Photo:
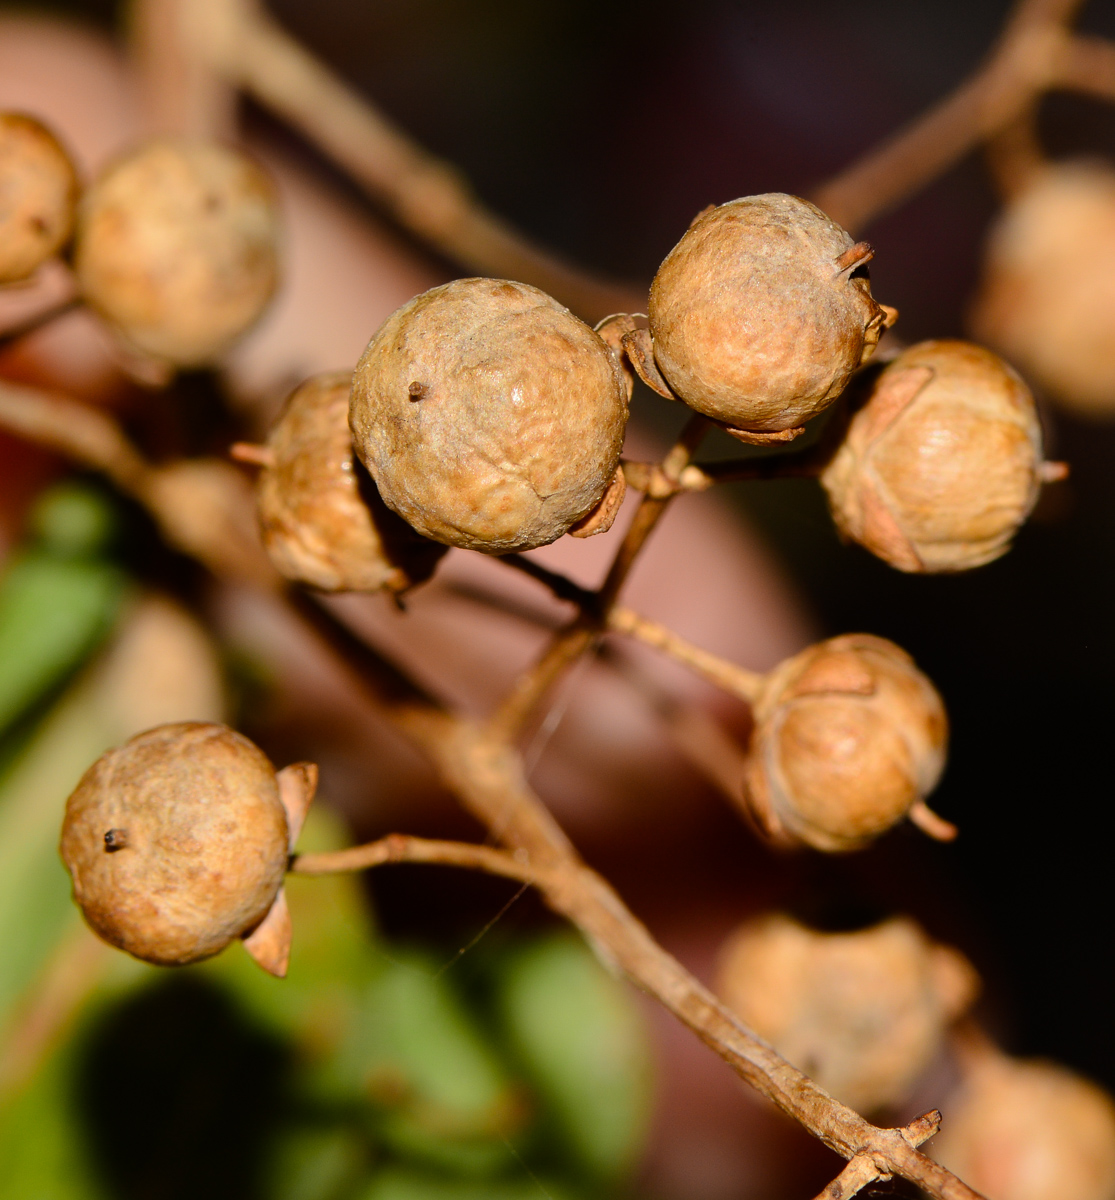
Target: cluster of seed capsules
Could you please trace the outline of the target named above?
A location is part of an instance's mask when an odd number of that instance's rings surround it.
[[[703,211],[663,262],[651,286],[646,318],[616,315],[591,328],[550,296],[522,282],[464,278],[414,297],[376,331],[354,371],[313,377],[294,391],[258,458],[257,503],[263,544],[286,578],[322,591],[404,591],[427,581],[450,546],[498,556],[608,531],[627,488],[621,456],[634,377],[752,445],[789,443],[844,394],[841,433],[819,475],[839,531],[903,572],[946,572],[976,567],[1004,554],[1053,470],[1044,460],[1034,398],[1014,370],[989,350],[962,341],[926,341],[864,368],[897,313],[872,298],[867,266],[872,252],[803,199],[770,193],[732,201]],[[80,294],[130,349],[180,368],[216,362],[261,315],[278,282],[280,226],[273,190],[263,174],[237,151],[201,142],[156,140],[114,163],[82,194],[67,156],[50,133],[30,117],[0,114],[0,283],[23,279],[68,245]],[[166,965],[200,961],[240,937],[265,968],[282,975],[291,943],[282,880],[316,777],[307,763],[277,771],[249,740],[221,725],[185,724],[152,729],[99,759],[68,801],[61,850],[86,919],[103,938],[141,958]],[[772,670],[756,697],[744,793],[757,825],[773,838],[830,852],[857,849],[907,816],[939,834],[945,825],[923,806],[943,770],[947,719],[938,692],[900,648],[880,638],[852,634],[812,646]],[[900,921],[835,944],[777,917],[742,931],[726,953],[722,991],[737,1010],[797,1062],[806,1060],[835,1093],[869,1110],[899,1101],[973,991],[971,969]],[[845,997],[818,1014],[807,998]],[[1015,1077],[987,1068],[991,1089]],[[817,983],[827,970],[853,984]]]

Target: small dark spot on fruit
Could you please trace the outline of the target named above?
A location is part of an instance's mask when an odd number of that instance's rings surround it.
[[[112,853],[127,847],[128,843],[128,838],[127,831],[123,829],[114,828],[107,831],[104,835],[104,843],[106,852]]]
[[[409,384],[408,391],[408,395],[412,401],[418,401],[424,398],[427,394],[428,389],[424,383],[414,381]]]

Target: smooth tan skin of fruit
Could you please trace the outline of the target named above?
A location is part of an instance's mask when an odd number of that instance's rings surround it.
[[[272,764],[249,740],[220,724],[182,723],[155,728],[104,754],[86,773],[67,803],[60,850],[73,881],[74,897],[92,928],[105,940],[150,963],[177,966],[210,957],[264,920],[283,882],[288,853],[288,825]],[[110,831],[122,847],[109,850],[105,836]]]
[[[842,533],[901,570],[913,572],[959,571],[979,566],[1001,556],[1035,505],[1040,487],[1042,437],[1033,398],[1019,376],[995,354],[965,341],[940,340],[920,343],[903,352],[881,372],[866,404],[855,413],[845,439],[822,476],[833,516]]]
[[[1012,200],[991,231],[987,244],[982,284],[969,321],[975,337],[1000,351],[1068,408],[1090,417],[1115,417],[1115,340],[1112,314],[1115,310],[1115,170],[1096,161],[1052,165],[1039,172],[1033,183]]]
[[[273,187],[261,170],[241,154],[220,145],[198,141],[163,139],[149,142],[107,169],[89,189],[80,208],[75,253],[75,267],[82,294],[136,350],[178,366],[202,365],[218,358],[260,317],[278,284],[279,217]]]
[[[37,268],[60,250],[72,232],[79,188],[74,165],[54,135],[40,122],[22,113],[0,111],[0,285],[30,278]]]
[[[328,591],[373,591],[386,587],[397,591],[429,577],[446,548],[422,538],[379,501],[371,481],[365,476],[365,489],[360,488],[348,421],[351,372],[321,374],[301,385],[290,397],[267,442],[274,463],[263,468],[257,481],[257,506],[263,542],[273,563],[285,577]]]
[[[874,351],[887,316],[871,296],[865,275],[838,269],[837,260],[854,245],[853,238],[812,204],[787,194],[771,193],[731,201],[700,216],[662,263],[651,287],[648,310],[655,360],[670,387],[691,408],[729,426],[762,433],[796,428],[825,409],[840,394],[854,370]]]
[[[375,480],[385,503],[420,533],[439,542],[496,554],[526,550],[555,541],[603,499],[618,465],[627,419],[627,386],[617,359],[601,337],[545,293],[528,285],[492,279],[462,279],[421,294],[392,315],[373,338],[355,370],[350,418],[357,452]]]
[[[781,1053],[839,1099],[864,1113],[904,1102],[939,1050],[947,1027],[970,1004],[979,986],[974,970],[958,952],[932,944],[914,922],[900,917],[856,932],[824,933],[813,931],[784,915],[768,915],[746,923],[726,942],[720,954],[716,989],[731,1009]]]
[[[928,1147],[930,1155],[992,1200],[1109,1200],[1115,1193],[1115,1106],[1107,1092],[1066,1069],[1047,1062],[1014,1060],[995,1052],[975,1065],[959,1092],[942,1107],[948,1115],[941,1132]]]
[[[746,784],[748,798],[758,820],[773,838],[801,842],[823,851],[846,851],[862,846],[904,818],[911,806],[934,788],[944,767],[948,723],[940,696],[907,654],[891,642],[868,635],[847,635],[816,644],[780,665],[769,677],[754,707],[755,722]]]

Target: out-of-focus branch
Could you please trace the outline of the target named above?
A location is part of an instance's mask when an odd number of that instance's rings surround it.
[[[478,274],[525,281],[546,290],[591,323],[616,311],[636,311],[645,305],[645,293],[636,288],[599,279],[545,251],[479,202],[458,170],[429,153],[289,35],[251,0],[176,0],[190,7],[189,32],[197,51],[213,69],[292,125],[352,176],[375,201],[383,205],[399,223],[446,256]]]
[[[1019,117],[1042,91],[1055,86],[1066,86],[1065,65],[1073,42],[1066,28],[1082,0],[1021,0],[993,51],[977,71],[939,104],[816,190],[811,197],[829,216],[855,233],[950,168],[974,148]]]

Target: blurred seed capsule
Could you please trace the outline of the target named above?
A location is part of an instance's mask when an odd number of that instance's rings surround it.
[[[754,726],[746,782],[746,798],[760,826],[774,839],[802,843],[827,852],[858,849],[908,815],[934,836],[952,836],[956,831],[925,808],[923,798],[935,787],[945,763],[947,720],[942,701],[931,683],[904,651],[888,640],[855,633],[817,643],[779,665],[771,672],[754,704]]]
[[[109,167],[88,190],[80,209],[75,251],[75,267],[82,294],[137,351],[182,368],[215,362],[259,318],[278,285],[279,216],[274,188],[264,173],[241,153],[204,141],[161,139],[146,144]]]
[[[897,568],[909,572],[949,572],[980,566],[1004,554],[1035,505],[1042,480],[1062,477],[1063,465],[1043,463],[1041,431],[1031,393],[1015,372],[992,352],[960,340],[921,342],[902,353],[878,375],[864,404],[855,412],[845,438],[821,477],[835,522],[842,533]]]
[[[964,957],[952,949],[932,943],[913,921],[898,917],[856,932],[825,933],[814,931],[785,916],[772,914],[747,922],[730,937],[720,953],[717,989],[726,1004],[780,1053],[838,1099],[864,1113],[904,1102],[938,1052],[949,1024],[969,1006],[978,989],[978,976]]]
[[[1107,1092],[1065,1068],[1052,1063],[1016,1060],[991,1050],[970,1064],[959,1092],[942,1106],[945,1116],[940,1134],[928,1145],[929,1154],[974,1188],[994,1200],[1110,1200],[1115,1194],[1115,1105]]]
[[[369,470],[385,503],[417,531],[435,541],[494,554],[525,550],[550,543],[584,522],[584,532],[604,532],[612,521],[592,519],[602,507],[613,517],[623,485],[618,467],[628,413],[626,380],[615,354],[600,336],[545,293],[527,285],[494,279],[460,279],[414,298],[389,317],[366,348],[354,374],[350,417],[356,452]]]
[[[982,283],[969,320],[975,336],[1003,353],[1067,408],[1086,416],[1109,418],[1115,414],[1115,226],[1115,170],[1103,163],[1082,161],[1046,166],[1006,207],[988,236]]]
[[[53,133],[31,116],[15,112],[0,112],[0,285],[26,279],[66,244],[72,232],[79,190],[75,167]]]
[[[257,505],[263,541],[272,562],[284,576],[327,591],[388,589],[398,592],[428,578],[447,548],[422,537],[383,504],[373,482],[355,460],[348,420],[351,373],[316,375],[294,391],[267,441],[268,456],[257,482]]]
[[[74,897],[92,928],[104,939],[139,958],[159,965],[180,965],[209,958],[237,937],[245,937],[249,950],[267,969],[283,974],[289,945],[289,920],[281,889],[291,845],[313,792],[317,769],[303,763],[277,774],[265,755],[247,738],[220,724],[189,722],[158,726],[107,752],[90,767],[67,802],[60,851],[73,880]]]
[[[694,410],[741,431],[776,433],[800,426],[827,407],[841,393],[853,371],[873,353],[883,328],[895,321],[897,313],[874,302],[866,266],[873,254],[867,243],[859,243],[812,204],[793,196],[774,192],[735,200],[702,213],[662,263],[652,285],[648,307],[654,362],[672,391]]]

